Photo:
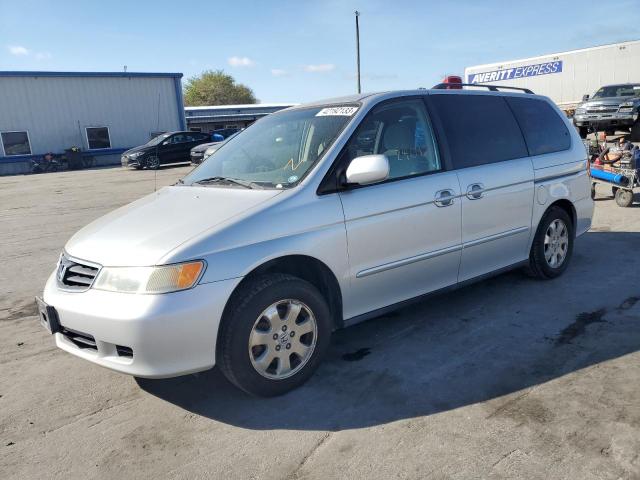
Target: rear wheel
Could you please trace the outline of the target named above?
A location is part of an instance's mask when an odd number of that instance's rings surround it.
[[[612,195],[615,199],[616,194],[619,189],[619,187],[612,186],[611,188],[612,192]]]
[[[622,189],[618,189],[615,193],[615,200],[618,206],[625,208],[631,206],[633,202],[633,192],[629,190]]]
[[[314,286],[299,278],[283,274],[273,274],[252,279],[234,295],[222,321],[217,358],[221,370],[229,380],[244,391],[257,396],[274,396],[283,394],[303,384],[317,368],[329,345],[332,328],[330,311],[324,298]]]
[[[574,237],[574,229],[572,221],[566,211],[559,207],[554,206],[547,211],[540,222],[530,252],[528,271],[529,275],[542,279],[551,279],[559,276],[566,270],[572,256]]]

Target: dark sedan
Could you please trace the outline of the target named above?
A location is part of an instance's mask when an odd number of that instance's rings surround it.
[[[121,163],[123,167],[132,167],[138,169],[145,168],[158,168],[160,165],[185,162],[190,162],[190,152],[193,147],[211,141],[211,136],[205,133],[181,131],[183,132],[168,132],[155,137],[147,143],[143,145],[129,150],[123,153],[121,159]]]

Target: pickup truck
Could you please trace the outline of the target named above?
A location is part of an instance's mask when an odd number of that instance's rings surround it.
[[[608,134],[613,134],[618,130],[630,131],[631,141],[640,141],[640,123],[639,119],[640,101],[640,84],[630,84],[603,85],[590,99],[588,94],[583,97],[583,102],[576,108],[573,121],[582,138],[586,138],[590,127],[598,131],[604,131]]]

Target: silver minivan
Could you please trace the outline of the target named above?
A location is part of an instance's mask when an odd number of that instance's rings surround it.
[[[366,94],[298,106],[269,115],[236,136],[182,180],[112,212],[81,229],[68,241],[38,303],[42,322],[61,349],[110,369],[141,377],[161,378],[186,374],[218,366],[231,382],[251,394],[266,396],[282,394],[306,381],[318,366],[329,345],[332,331],[370,318],[414,300],[466,284],[509,269],[524,267],[531,275],[545,280],[560,276],[569,265],[575,238],[589,230],[594,207],[585,149],[575,129],[548,98],[526,93],[495,91],[434,89]]]

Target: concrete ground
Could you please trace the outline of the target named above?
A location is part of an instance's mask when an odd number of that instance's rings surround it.
[[[577,241],[573,262],[564,277],[548,282],[534,281],[514,272],[418,304],[335,334],[329,356],[309,384],[283,397],[265,400],[249,397],[231,387],[217,370],[170,380],[140,380],[114,373],[58,350],[36,319],[33,296],[39,294],[64,244],[74,231],[97,217],[154,189],[154,172],[108,169],[0,178],[0,479],[50,478],[198,478],[283,479],[315,478],[542,479],[640,479],[640,203],[629,209],[619,208],[601,187],[592,230]],[[157,185],[171,184],[189,170],[185,167],[159,170]]]

